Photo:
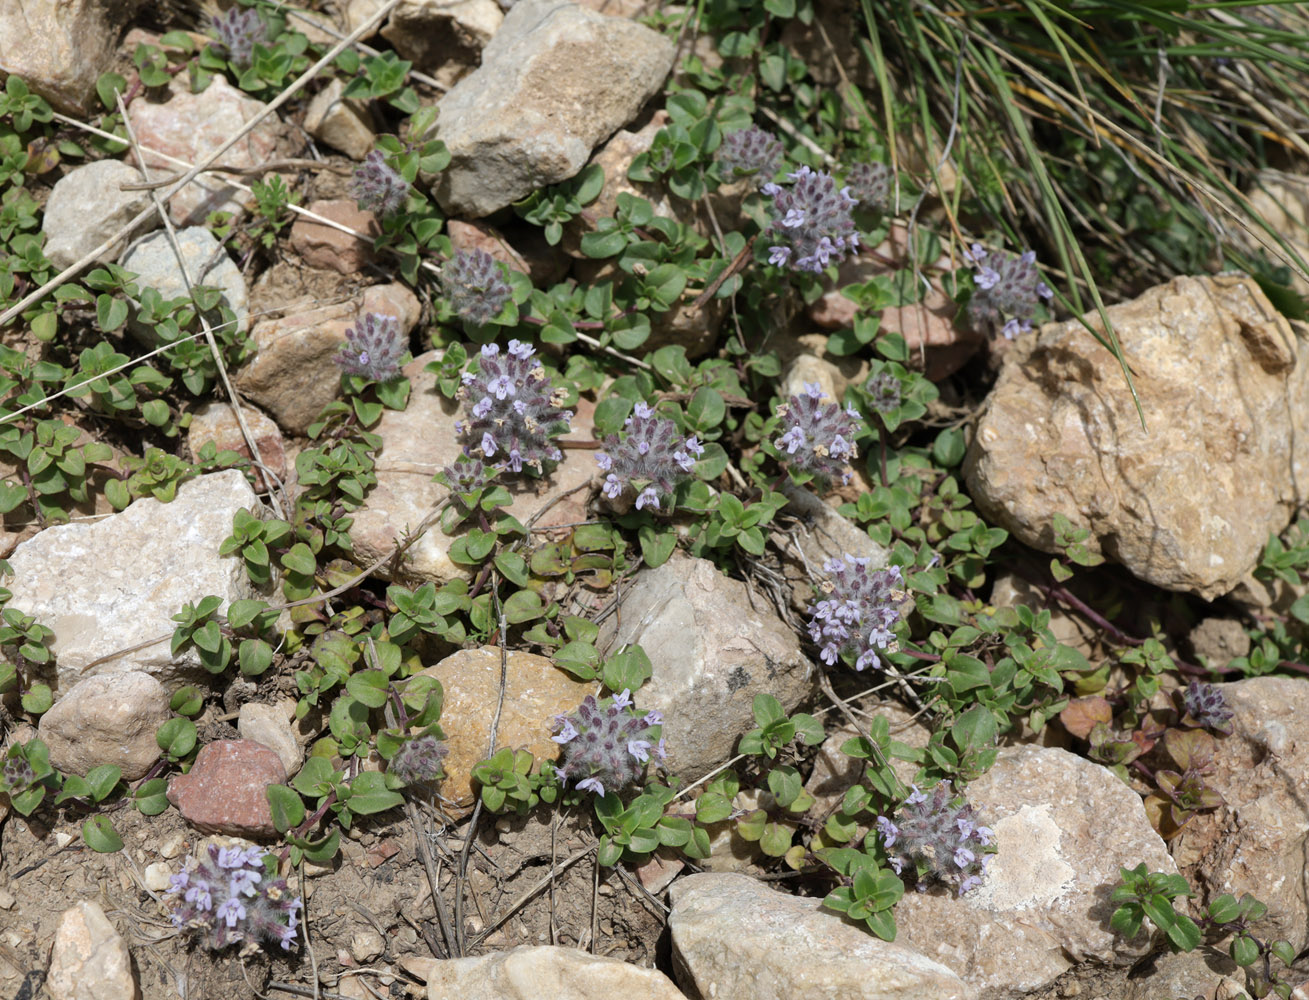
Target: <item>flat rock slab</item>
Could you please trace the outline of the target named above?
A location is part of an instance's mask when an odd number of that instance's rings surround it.
[[[997,848],[980,886],[958,898],[943,889],[906,893],[895,909],[898,939],[954,970],[982,998],[1009,997],[1041,988],[1080,961],[1092,960],[1111,965],[1128,965],[1150,950],[1147,934],[1127,943],[1109,929],[1111,887],[1119,881],[1119,868],[1145,863],[1149,871],[1178,871],[1163,842],[1148,821],[1140,796],[1104,767],[1061,749],[1028,745],[1002,749],[992,769],[966,787],[981,822],[994,830]]]
[[[134,1000],[138,993],[128,946],[97,902],[81,901],[63,913],[55,936],[46,985],[53,1000]]]
[[[55,632],[51,648],[57,657],[57,675],[49,680],[62,692],[86,676],[141,669],[172,691],[204,671],[193,648],[171,656],[168,641],[156,642],[90,667],[93,661],[171,632],[177,625],[170,619],[184,606],[210,594],[222,597],[221,611],[232,600],[260,597],[247,579],[240,557],[217,555],[222,541],[231,534],[234,513],[242,507],[256,512],[264,509],[241,472],[232,470],[201,476],[180,485],[171,504],[145,497],[105,520],[52,526],[18,547],[9,560],[15,576],[8,585],[13,594],[9,606],[31,615]]]
[[[697,874],[675,881],[669,891],[673,906],[669,919],[675,976],[689,996],[722,1000],[934,1000],[971,1000],[975,993],[952,970],[902,942],[886,942],[833,911],[822,909],[820,899],[792,896],[772,889],[742,874]]]
[[[1269,535],[1282,531],[1309,488],[1309,351],[1251,278],[1224,275],[1210,278],[1181,277],[1107,310],[1133,374],[1146,425],[1144,430],[1120,367],[1077,321],[1046,325],[1039,336],[1010,350],[964,466],[971,493],[981,513],[1029,546],[1054,552],[1053,513],[1064,513],[1076,528],[1090,529],[1089,547],[1119,562],[1140,579],[1167,589],[1190,592],[1210,600],[1231,590],[1255,564]]]
[[[520,199],[537,188],[573,177],[584,166],[595,147],[634,118],[646,100],[659,91],[676,55],[672,41],[637,23],[605,16],[565,0],[522,0],[514,5],[481,55],[481,67],[458,82],[441,100],[436,136],[444,141],[452,156],[449,167],[433,178],[433,192],[446,213],[482,218]]]
[[[144,179],[139,171],[119,160],[105,159],[75,168],[58,180],[51,191],[42,220],[42,230],[46,235],[45,255],[57,269],[67,268],[110,238],[151,204],[148,190],[123,190],[123,185],[138,184]],[[158,213],[151,213],[135,230],[113,244],[95,259],[99,264],[116,260],[127,239],[149,231],[159,225]]]

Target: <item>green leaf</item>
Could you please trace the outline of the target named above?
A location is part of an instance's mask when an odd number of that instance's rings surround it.
[[[305,542],[299,542],[282,555],[280,562],[287,569],[305,576],[312,576],[317,568],[317,562],[313,552]]]
[[[349,786],[350,793],[347,802],[350,811],[355,814],[370,815],[403,805],[403,795],[386,787],[385,777],[381,772],[365,771],[356,776]]]
[[[765,692],[755,695],[752,706],[754,718],[761,728],[766,727],[772,723],[786,718],[786,714],[777,698]]]
[[[138,811],[147,816],[157,815],[165,811],[169,804],[166,796],[167,786],[167,780],[159,777],[145,782],[137,788],[133,794],[134,804]]]
[[[265,794],[271,807],[274,826],[280,835],[302,824],[305,816],[304,802],[294,789],[286,786],[273,784],[266,787]]]
[[[196,725],[187,718],[174,718],[167,721],[157,730],[156,737],[157,745],[173,760],[184,758],[194,748],[197,737]]]
[[[121,769],[117,765],[105,764],[91,769],[85,777],[86,782],[89,787],[91,795],[95,802],[99,802],[107,798],[118,784],[122,777]]]
[[[266,672],[272,664],[274,656],[273,647],[263,639],[245,639],[240,642],[238,657],[239,666],[242,674],[248,677],[259,676]]]
[[[544,606],[540,595],[533,590],[519,590],[513,594],[503,603],[503,610],[506,621],[511,624],[518,624],[541,617],[544,612]]]
[[[82,828],[82,832],[85,843],[93,850],[99,853],[115,853],[124,847],[123,841],[114,828],[107,816],[100,814],[92,817],[85,822]]]
[[[365,705],[371,708],[380,708],[387,702],[389,679],[381,670],[368,670],[353,674],[347,679],[346,688],[349,694]]]
[[[32,715],[41,715],[50,709],[53,704],[53,696],[49,686],[39,682],[31,685],[28,692],[21,697],[20,702],[24,710]]]

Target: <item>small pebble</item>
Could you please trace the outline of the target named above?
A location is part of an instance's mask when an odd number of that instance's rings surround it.
[[[144,882],[147,888],[156,892],[165,892],[169,888],[171,878],[174,873],[171,866],[163,862],[157,862],[146,866],[144,874]]]
[[[178,857],[182,854],[185,842],[184,836],[181,832],[177,832],[164,841],[160,848],[159,852],[162,857],[167,860],[171,860]]]
[[[74,841],[74,837],[66,832],[60,831],[55,833],[55,842],[58,848],[62,848],[67,846]]]
[[[12,909],[16,901],[12,893],[5,889],[0,887],[0,909],[7,910]]]
[[[382,955],[385,949],[385,942],[380,934],[372,928],[357,931],[352,935],[350,945],[350,953],[356,961],[362,964],[367,964]]]

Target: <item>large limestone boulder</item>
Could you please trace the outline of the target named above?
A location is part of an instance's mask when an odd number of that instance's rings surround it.
[[[1050,325],[1008,353],[964,469],[978,509],[1026,544],[1053,552],[1052,514],[1064,513],[1076,527],[1091,529],[1090,547],[1119,562],[1147,583],[1212,599],[1231,590],[1254,565],[1270,533],[1281,532],[1304,497],[1309,457],[1309,349],[1249,277],[1227,275],[1203,278],[1181,277],[1107,310],[1133,375],[1145,422],[1144,429],[1120,367],[1077,321]]]

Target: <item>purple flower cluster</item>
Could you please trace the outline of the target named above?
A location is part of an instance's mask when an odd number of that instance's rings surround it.
[[[820,588],[826,596],[807,610],[812,617],[808,626],[811,639],[821,647],[820,657],[828,665],[834,665],[842,651],[849,651],[856,657],[855,670],[882,667],[877,650],[884,650],[895,638],[889,628],[900,618],[894,589],[902,585],[901,571],[895,566],[880,570],[870,569],[868,559],[845,554],[841,559],[830,559],[823,567],[829,578]]]
[[[506,352],[502,354],[498,345],[488,344],[481,348],[477,372],[465,372],[457,395],[464,403],[470,419],[456,424],[456,430],[465,440],[465,454],[480,453],[498,468],[520,472],[525,464],[540,472],[544,460],[558,461],[563,455],[550,439],[568,431],[573,412],[561,408],[565,395],[563,389],[553,389],[543,367],[533,359],[534,348],[515,339],[510,341]]]
[[[906,864],[917,872],[920,890],[927,887],[922,880],[929,876],[956,886],[960,896],[979,885],[989,856],[994,852],[992,830],[977,823],[973,808],[960,796],[953,796],[949,781],[941,781],[928,796],[911,785],[912,792],[894,814],[895,818],[879,815],[876,826],[888,855],[888,861],[897,874],[902,874]]]
[[[889,166],[881,162],[855,163],[849,170],[846,177],[846,188],[851,196],[860,207],[873,211],[884,212],[890,207],[892,172]]]
[[[883,371],[874,376],[866,383],[865,388],[868,394],[869,404],[873,410],[880,414],[886,415],[899,407],[902,399],[900,380],[890,372]]]
[[[1229,734],[1233,731],[1232,721],[1234,713],[1227,705],[1223,692],[1213,685],[1197,680],[1192,680],[1183,694],[1183,703],[1187,714],[1200,725],[1220,733]]]
[[[512,290],[502,274],[501,265],[488,253],[479,249],[458,251],[442,268],[441,281],[443,290],[454,311],[464,320],[478,326],[484,325],[496,316],[511,297]]]
[[[355,168],[348,190],[349,195],[355,198],[360,209],[374,212],[383,217],[394,215],[404,207],[410,190],[410,184],[399,171],[387,163],[381,150],[373,150],[368,153],[363,161]]]
[[[783,156],[783,146],[772,134],[753,125],[749,128],[726,134],[715,158],[721,167],[725,178],[729,181],[745,177],[754,177],[761,182],[769,181],[777,173]]]
[[[333,360],[345,372],[381,382],[390,381],[400,376],[399,362],[407,347],[406,338],[402,336],[400,324],[397,319],[384,313],[364,313],[358,324],[345,330],[345,342]]]
[[[696,460],[705,451],[695,435],[681,439],[672,420],[656,416],[649,405],[638,401],[625,423],[626,430],[621,440],[614,434],[608,435],[596,457],[597,463],[607,474],[603,489],[605,496],[615,500],[628,490],[636,493],[635,507],[639,510],[649,506],[660,512],[663,499],[671,497],[677,484],[686,479],[694,468]]]
[[[858,251],[859,237],[850,211],[858,204],[847,188],[838,189],[832,175],[804,166],[787,177],[795,183],[788,190],[774,183],[765,184],[760,191],[773,198],[771,221],[763,234],[773,241],[769,251],[769,263],[797,270],[820,273],[831,263],[839,263],[847,253]]]
[[[785,421],[786,430],[773,444],[784,453],[783,460],[793,469],[811,474],[824,483],[839,477],[843,484],[850,479],[849,462],[857,457],[856,439],[858,428],[859,412],[851,407],[844,409],[835,403],[824,403],[825,395],[818,383],[805,383],[802,394],[790,397],[789,402],[778,406],[775,414]]]
[[[440,474],[441,480],[456,495],[476,493],[485,489],[496,477],[498,470],[488,466],[480,459],[473,456],[463,455],[453,464],[445,467]]]
[[[210,20],[210,29],[219,44],[226,50],[228,59],[234,66],[243,68],[251,65],[253,57],[253,46],[267,42],[267,26],[255,9],[234,6],[223,13],[213,15]]]
[[[551,738],[564,747],[561,762],[555,769],[562,781],[576,780],[578,790],[590,790],[603,797],[606,788],[621,789],[639,778],[652,755],[662,762],[666,757],[663,737],[655,738],[652,729],[662,723],[662,714],[654,710],[640,717],[629,711],[632,705],[630,692],[625,689],[602,708],[593,695],[588,695],[574,713],[555,716],[552,728],[558,732]]]
[[[442,775],[442,761],[448,754],[448,749],[444,743],[430,733],[407,740],[396,753],[389,763],[387,771],[404,781],[407,786],[434,781]]]
[[[207,931],[207,945],[216,951],[236,942],[275,942],[288,951],[296,938],[297,912],[303,908],[302,899],[291,896],[285,880],[270,878],[263,860],[265,852],[258,848],[219,847],[211,844],[208,848],[208,859],[188,857],[181,872],[172,876],[168,895],[173,896],[171,918],[174,925]]]
[[[1001,251],[990,254],[975,242],[963,257],[975,267],[974,280],[975,289],[967,307],[967,317],[973,329],[982,332],[998,331],[1009,340],[1031,330],[1031,322],[1038,305],[1038,298],[1048,300],[1053,297],[1053,291],[1039,279],[1035,265],[1035,255],[1032,250],[1016,255]]]

